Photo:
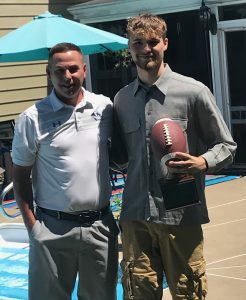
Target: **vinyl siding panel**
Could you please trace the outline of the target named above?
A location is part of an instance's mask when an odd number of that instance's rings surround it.
[[[42,75],[38,76],[26,77],[15,78],[15,83],[14,90],[19,90],[33,88],[41,86],[42,87],[46,87],[47,85],[47,77]],[[13,90],[13,82],[12,78],[8,79],[4,79],[0,81],[2,83],[0,86],[0,92],[5,92],[6,90],[10,91]],[[4,99],[2,99],[1,104],[3,100],[4,102]]]
[[[12,65],[6,64],[2,64],[0,75],[0,80],[3,79],[19,77],[35,76],[46,73],[46,61],[42,61],[38,63],[31,62],[27,63],[22,63],[21,65],[15,64],[10,64]]]
[[[1,105],[6,105],[9,103],[23,102],[23,98],[24,99],[27,101],[34,100],[38,100],[46,96],[47,94],[47,87],[37,87],[33,88],[19,90],[15,90],[5,91],[1,93],[2,97],[0,104],[0,111],[1,109]]]
[[[30,17],[14,16],[16,17],[11,18],[4,16],[2,17],[1,15],[0,20],[0,26],[1,30],[9,29],[13,29],[18,28],[18,27],[23,25],[29,21],[30,21]]]
[[[38,100],[46,96],[48,92],[48,83],[46,75],[46,61],[40,61],[38,62],[11,63],[0,63],[0,122],[3,121],[15,119],[19,114]],[[46,11],[49,11],[54,14],[60,14],[67,18],[72,19],[72,15],[68,13],[67,8],[75,4],[86,2],[81,0],[0,0],[0,37],[17,28],[32,20],[33,17]]]
[[[14,5],[12,4],[28,4],[26,5],[35,4],[44,4],[48,5],[50,1],[51,2],[61,2],[63,1],[58,1],[42,0],[1,0],[1,4],[3,5],[6,4],[10,5],[10,4]]]
[[[13,119],[13,115],[16,116],[18,116],[19,112],[21,111],[21,112],[28,108],[28,107],[32,105],[37,101],[33,100],[32,101],[28,101],[22,102],[15,104],[17,103],[11,103],[7,105],[7,104],[0,105],[1,112],[3,117],[6,117],[11,116],[11,119]]]
[[[47,10],[48,7],[45,5],[39,5],[35,4],[31,5],[30,4],[24,5],[26,4],[19,5],[21,4],[15,5],[6,5],[0,4],[0,17],[3,16],[8,16],[12,17],[14,11],[14,16],[21,16],[21,15],[33,17],[33,13],[35,10],[35,14],[39,14],[46,10]]]

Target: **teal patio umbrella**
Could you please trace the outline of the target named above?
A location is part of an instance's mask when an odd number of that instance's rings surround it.
[[[56,44],[62,42],[68,42],[73,43],[80,47],[85,55],[93,54],[108,51],[116,51],[127,48],[128,40],[120,36],[86,25],[66,19],[60,15],[55,15],[47,12],[33,18],[33,20],[13,31],[5,35],[0,38],[0,62],[17,62],[26,61],[47,60],[49,49]]]

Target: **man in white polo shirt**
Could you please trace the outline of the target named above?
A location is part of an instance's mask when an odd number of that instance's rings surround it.
[[[108,170],[108,140],[111,134],[112,104],[109,98],[91,93],[82,88],[86,73],[86,68],[80,48],[73,44],[67,43],[55,45],[50,51],[47,73],[54,87],[52,93],[31,107],[19,116],[16,124],[13,145],[13,170],[15,195],[30,237],[29,270],[29,300],[70,300],[78,274],[78,299],[89,300],[116,300],[117,265],[118,267],[117,244],[118,228],[109,207],[109,203],[111,192]]]

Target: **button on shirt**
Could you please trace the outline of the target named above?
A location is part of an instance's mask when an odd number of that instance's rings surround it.
[[[165,172],[162,165],[153,155],[149,142],[149,137],[152,127],[156,121],[162,118],[169,118],[176,121],[182,128],[187,140],[187,152],[195,156],[203,156],[208,164],[208,172],[215,172],[232,162],[236,148],[236,144],[233,140],[210,91],[205,85],[191,78],[174,73],[167,64],[164,72],[147,91],[142,87],[142,83],[137,79],[119,91],[115,98],[115,116],[117,127],[121,128],[122,140],[125,141],[125,146],[128,158],[128,176],[124,190],[121,220],[151,220],[173,225],[186,224],[201,224],[209,221],[205,197],[205,173],[196,175],[196,184],[201,205],[179,209],[167,212],[164,207],[162,195],[158,181]]]
[[[33,166],[32,173],[32,179],[34,198],[35,202],[40,206],[45,208],[67,212],[77,212],[89,209],[98,209],[108,205],[111,193],[111,189],[108,168],[108,140],[111,134],[112,110],[112,103],[109,98],[102,95],[97,95],[84,90],[84,99],[75,107],[65,104],[58,99],[54,91],[48,96],[22,113],[18,119],[16,124],[13,145],[13,161],[16,165],[25,166]]]

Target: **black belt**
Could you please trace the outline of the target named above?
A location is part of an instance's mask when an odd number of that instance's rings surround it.
[[[100,210],[87,210],[83,211],[78,214],[72,214],[60,211],[53,210],[45,208],[39,207],[38,205],[38,209],[42,212],[50,216],[54,217],[58,219],[65,220],[75,221],[85,225],[90,225],[94,223],[96,221],[100,220],[110,212],[110,206],[108,205],[109,206],[103,208]]]

